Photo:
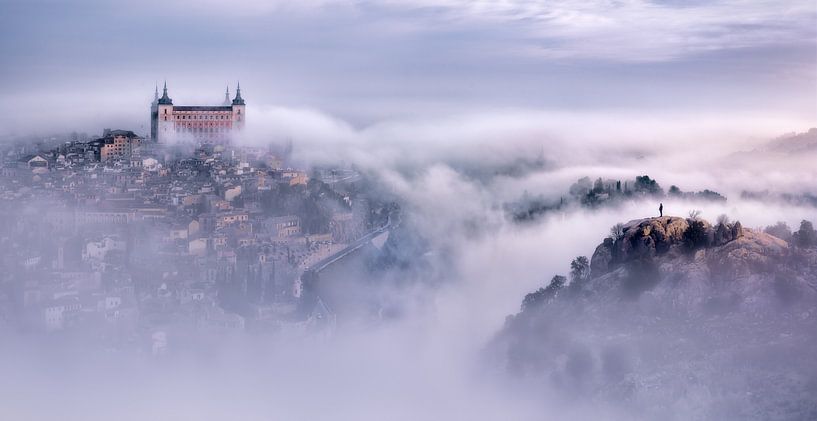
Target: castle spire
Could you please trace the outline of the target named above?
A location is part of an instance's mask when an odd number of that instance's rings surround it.
[[[226,90],[225,95],[225,99],[224,104],[226,105],[230,105],[231,102],[230,97],[229,89],[229,85],[228,84]]]
[[[159,97],[158,90],[158,83],[156,83],[155,86],[154,98],[154,102],[158,101]]]
[[[166,80],[165,79],[163,89],[163,93],[162,97],[158,99],[158,104],[163,104],[172,105],[172,100],[168,95]]]
[[[240,86],[240,82],[237,83],[236,96],[234,100],[233,98],[232,104],[235,105],[245,105],[245,103],[242,97],[241,96]]]

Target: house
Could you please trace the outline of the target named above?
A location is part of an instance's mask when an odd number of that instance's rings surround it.
[[[104,236],[101,240],[88,242],[83,252],[83,261],[93,260],[100,261],[104,260],[108,252],[115,251],[120,251],[124,252],[126,249],[126,242],[122,240],[117,236]]]
[[[296,236],[301,233],[300,218],[295,215],[286,215],[288,216],[271,217],[264,220],[262,224],[268,233],[274,237],[281,239]]]
[[[220,229],[226,227],[235,223],[246,222],[249,220],[249,214],[245,212],[227,212],[222,214],[218,214],[216,218],[216,229]]]
[[[48,156],[44,154],[37,154],[35,155],[30,155],[23,157],[21,161],[23,162],[25,166],[33,172],[38,174],[48,172],[48,171],[52,164]]]

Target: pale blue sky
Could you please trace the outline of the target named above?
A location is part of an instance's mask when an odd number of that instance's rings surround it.
[[[437,115],[495,108],[644,111],[769,112],[817,121],[817,5],[812,1],[724,1],[690,2],[660,1],[530,1],[400,0],[344,2],[331,0],[273,1],[200,1],[4,0],[0,6],[0,51],[4,60],[0,72],[0,132],[22,133],[29,128],[44,129],[43,121],[32,117],[42,103],[48,101],[55,125],[88,130],[105,124],[125,127],[143,125],[154,82],[167,77],[175,103],[203,103],[222,99],[225,83],[240,79],[249,105],[313,108],[360,126],[387,119],[428,114]]]

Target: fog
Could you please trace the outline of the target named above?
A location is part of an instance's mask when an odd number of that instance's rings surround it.
[[[1,252],[6,274],[0,280],[0,419],[501,420],[757,419],[787,405],[805,410],[783,413],[782,420],[815,413],[814,309],[817,284],[812,249],[802,251],[805,271],[796,273],[806,292],[793,304],[773,302],[774,293],[750,295],[746,287],[707,277],[701,296],[741,295],[742,307],[723,316],[699,313],[689,290],[661,285],[638,300],[621,300],[602,291],[596,298],[554,301],[538,313],[519,313],[525,295],[547,286],[554,275],[568,275],[575,257],[591,257],[616,224],[663,215],[706,219],[714,225],[721,214],[755,232],[783,221],[795,232],[803,219],[817,222],[817,146],[795,151],[772,148],[772,141],[817,127],[814,4],[794,1],[782,6],[731,1],[683,5],[672,2],[560,2],[552,7],[535,2],[466,2],[444,1],[335,2],[122,2],[119,9],[93,1],[78,1],[75,8],[49,1],[8,2],[2,6],[3,50],[10,63],[0,73],[0,146],[9,159],[38,140],[61,144],[73,130],[97,135],[104,126],[146,134],[154,84],[166,78],[175,104],[203,104],[223,100],[224,78],[232,91],[239,76],[247,107],[247,127],[231,139],[237,149],[273,150],[285,168],[303,170],[316,181],[322,168],[353,172],[359,181],[318,186],[317,206],[336,211],[355,192],[388,223],[386,246],[367,246],[347,263],[321,273],[320,293],[337,320],[331,328],[314,331],[282,326],[214,332],[180,327],[170,320],[121,332],[104,324],[47,331],[31,327],[20,315],[26,284],[41,282],[72,283],[56,275],[64,253],[110,232],[54,227],[51,213],[126,193],[126,189],[47,194],[46,176],[17,175],[17,163],[3,166]],[[127,266],[152,301],[186,269],[203,278],[186,259],[167,252],[159,222],[110,229],[127,239]],[[570,188],[584,177],[627,189],[646,174],[668,192],[673,185],[692,195],[636,195],[591,205]],[[606,375],[612,359],[635,392],[616,396]],[[759,390],[757,372],[784,384],[768,403],[751,395]],[[101,36],[92,25],[117,20],[138,34]],[[752,266],[746,285],[789,275],[776,267],[767,273]],[[668,276],[689,270],[694,254],[662,266]],[[733,331],[752,356],[716,341]],[[198,158],[187,139],[177,139],[178,160]],[[512,210],[544,203],[542,212],[520,220]],[[531,370],[518,369],[515,351],[534,354]],[[99,270],[119,282],[118,262],[103,261]],[[22,270],[29,255],[43,258],[42,270]],[[732,254],[764,257],[768,250],[748,247]],[[727,200],[701,199],[694,192],[715,191]],[[745,400],[771,412],[742,413]],[[798,257],[793,241],[781,255]],[[717,378],[735,362],[735,374]],[[757,371],[741,371],[758,360]]]
[[[56,339],[4,332],[2,394],[9,397],[3,412],[12,419],[38,419],[58,416],[71,419],[121,418],[268,419],[553,419],[628,418],[624,408],[612,402],[566,402],[537,388],[535,393],[483,358],[486,347],[504,324],[505,317],[518,311],[522,296],[544,285],[553,273],[567,273],[569,260],[578,255],[590,255],[614,223],[655,215],[658,202],[644,199],[605,209],[568,209],[522,225],[512,222],[501,206],[526,192],[559,198],[580,176],[626,178],[644,173],[656,177],[665,188],[674,183],[686,190],[709,188],[729,195],[725,204],[664,199],[665,214],[684,216],[695,208],[708,220],[724,213],[748,227],[763,227],[783,220],[795,228],[801,219],[816,219],[817,208],[740,199],[741,189],[815,194],[815,168],[800,156],[765,160],[728,158],[732,152],[762,147],[758,137],[777,128],[753,127],[754,136],[723,137],[729,122],[682,135],[673,130],[620,135],[621,142],[594,136],[591,130],[575,130],[582,142],[570,143],[571,134],[563,131],[573,120],[541,124],[526,113],[492,119],[465,117],[412,125],[388,123],[361,131],[341,122],[312,112],[272,110],[267,118],[258,117],[262,131],[293,142],[292,165],[306,166],[337,161],[358,167],[390,195],[397,197],[412,231],[427,241],[431,269],[402,283],[372,287],[379,279],[349,280],[349,288],[376,289],[379,299],[401,308],[396,319],[344,319],[330,337],[244,334],[198,339],[176,344],[172,357],[157,361],[145,356],[100,349],[69,332]],[[514,175],[472,173],[472,168],[497,168],[531,156],[544,158],[545,165]],[[746,181],[739,171],[757,174],[758,169],[775,175]],[[655,138],[671,138],[671,153],[653,143]],[[702,148],[712,152],[700,158]],[[644,126],[661,127],[658,121]]]

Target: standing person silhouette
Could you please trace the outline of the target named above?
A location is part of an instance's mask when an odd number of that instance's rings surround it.
[[[662,217],[663,215],[663,205],[661,202],[659,205],[659,212],[660,216],[658,217]]]

